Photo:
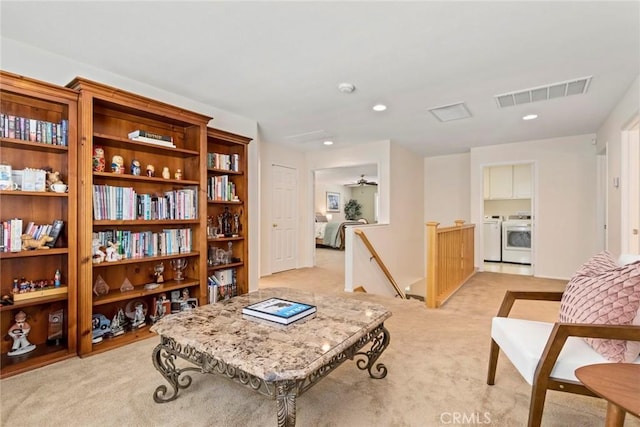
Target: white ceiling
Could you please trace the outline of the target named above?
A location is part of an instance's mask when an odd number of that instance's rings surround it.
[[[640,3],[636,1],[614,2],[476,2],[148,2],[19,2],[1,1],[1,37],[28,44],[258,121],[263,141],[290,145],[301,150],[332,149],[320,145],[321,140],[331,138],[335,147],[389,139],[421,155],[428,156],[466,152],[472,147],[595,132],[640,72]],[[593,78],[586,94],[501,109],[496,106],[495,95],[589,76]],[[428,108],[464,101],[472,118],[444,123],[437,121]],[[357,90],[347,96],[336,89],[340,82],[352,82]],[[370,107],[379,101],[389,106],[387,111],[375,114]],[[527,113],[538,113],[539,119],[526,122],[520,118]]]

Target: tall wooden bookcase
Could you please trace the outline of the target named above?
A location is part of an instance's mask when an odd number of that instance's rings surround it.
[[[15,314],[24,311],[30,328],[27,339],[36,349],[21,355],[8,355],[14,345],[12,339],[2,339],[1,346],[0,377],[6,377],[71,357],[76,356],[77,340],[76,318],[77,314],[77,279],[76,223],[77,215],[77,172],[75,160],[77,156],[77,109],[78,95],[76,91],[6,72],[0,70],[0,112],[13,121],[11,134],[0,133],[0,163],[10,166],[13,171],[29,168],[57,170],[68,187],[67,193],[55,193],[46,188],[42,191],[0,190],[0,220],[21,219],[23,232],[29,222],[39,225],[49,224],[59,219],[65,223],[53,248],[0,253],[0,279],[2,295],[11,295],[14,279],[28,281],[53,280],[57,270],[61,271],[60,289],[66,288],[66,292],[50,295],[48,291],[31,293],[28,299],[16,299],[13,305],[2,305],[0,309],[0,329],[4,338],[14,323]],[[43,128],[57,132],[67,127],[64,141],[43,135]],[[59,329],[61,319],[62,339],[49,340]],[[28,121],[30,133],[16,131],[16,122],[24,131]],[[36,137],[35,129],[42,131]],[[61,310],[62,320],[57,314]],[[37,294],[45,296],[30,297]]]
[[[108,338],[96,344],[93,340],[94,315],[101,314],[111,321],[120,309],[130,315],[135,305],[145,306],[148,320],[154,306],[154,299],[165,293],[168,299],[171,292],[188,290],[190,297],[197,298],[200,305],[207,302],[206,176],[207,123],[212,118],[82,78],[76,78],[66,86],[79,91],[79,129],[81,145],[78,158],[79,188],[78,244],[79,248],[78,303],[79,352],[81,356],[104,351],[151,336],[148,325],[130,330],[119,336]],[[178,194],[195,190],[197,203],[196,217],[188,219],[141,219],[145,214],[155,218],[155,213],[145,209],[134,213],[135,219],[95,219],[94,200],[98,202],[100,198],[93,195],[99,190],[118,197],[119,191],[126,195],[127,188],[132,188],[137,195],[147,195],[151,199],[167,199],[167,194]],[[174,243],[170,253],[165,250],[155,255],[148,252],[142,257],[125,257],[121,260],[96,263],[93,257],[93,239],[97,236],[119,239],[121,253],[132,242],[143,240],[147,249],[150,234],[162,235],[178,229],[191,231],[186,233],[190,250],[177,252]],[[172,138],[174,147],[128,139],[128,134],[136,129]],[[185,259],[188,263],[184,273],[185,279],[177,282],[171,264],[176,259]],[[105,171],[95,171],[93,165],[94,152],[97,148],[103,150],[106,163]],[[153,289],[144,286],[154,282],[154,268],[161,263],[164,267],[163,284]],[[124,159],[124,173],[112,173],[111,160],[116,154]],[[94,286],[100,276],[109,287],[107,295],[102,291],[94,292]],[[142,170],[141,175],[133,175],[129,167],[134,159],[139,162]],[[126,278],[133,286],[134,290],[120,291]],[[147,165],[155,166],[155,176],[146,176]],[[171,175],[168,179],[160,175],[164,167],[168,167]],[[182,179],[176,179],[175,174],[179,168],[182,172]],[[102,212],[105,207],[98,203],[97,211]]]
[[[243,294],[248,292],[248,214],[247,210],[248,204],[247,155],[250,138],[211,128],[207,128],[207,183],[208,195],[207,199],[208,231],[208,271],[210,276],[218,271],[233,269],[237,288],[237,294]],[[218,217],[225,214],[225,210],[238,221],[237,225],[231,226],[231,233],[226,234],[220,229]],[[216,262],[216,250],[229,251],[230,243],[232,254],[230,263],[220,264]],[[216,188],[214,182],[229,183],[224,189]]]

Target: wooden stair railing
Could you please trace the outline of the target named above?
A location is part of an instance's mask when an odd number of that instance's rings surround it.
[[[462,286],[475,273],[474,260],[474,240],[475,224],[464,225],[464,220],[455,220],[456,225],[452,227],[438,228],[439,223],[434,221],[427,223],[427,254],[426,305],[430,308],[436,308],[440,306]]]
[[[371,259],[375,259],[384,274],[395,290],[396,294],[402,299],[407,299],[407,297],[403,291],[400,288],[388,269],[369,240],[361,229],[354,230],[355,235],[359,236],[371,254]]]

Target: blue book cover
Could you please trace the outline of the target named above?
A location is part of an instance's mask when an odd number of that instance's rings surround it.
[[[253,304],[243,308],[242,313],[248,315],[253,316],[268,320],[274,321],[279,323],[288,324],[299,319],[306,317],[316,312],[316,306],[298,302],[276,298],[269,298],[269,299]]]

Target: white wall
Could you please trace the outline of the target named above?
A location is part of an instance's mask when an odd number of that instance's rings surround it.
[[[597,223],[596,148],[592,143],[594,136],[590,134],[476,148],[472,149],[470,158],[471,220],[477,224],[482,224],[483,188],[483,167],[493,164],[534,162],[534,192],[533,205],[534,225],[533,236],[535,276],[568,279],[579,265],[601,249],[598,245],[597,233],[602,232]],[[482,265],[479,234],[482,227],[476,227],[476,266]]]
[[[344,206],[351,196],[351,189],[342,185],[330,184],[315,184],[317,185],[314,191],[314,212],[318,212],[324,214],[331,215],[331,222],[340,222],[345,220]],[[327,212],[326,208],[327,192],[337,193],[340,194],[340,201],[339,208],[340,212]]]
[[[209,126],[249,137],[253,139],[249,146],[248,166],[249,194],[248,212],[249,216],[249,260],[257,260],[259,256],[258,234],[259,196],[259,172],[258,158],[260,153],[257,121],[207,105],[173,93],[85,64],[3,37],[1,41],[2,55],[2,69],[13,73],[64,86],[75,77],[79,76],[187,109],[196,112],[214,117]],[[249,261],[249,289],[257,288],[259,273],[257,263]]]
[[[425,214],[424,222],[439,221],[441,227],[453,226],[455,220],[462,219],[466,222],[470,222],[470,176],[470,153],[424,158],[424,184],[425,188],[424,207]]]
[[[616,189],[613,184],[613,178],[621,177],[622,165],[621,132],[640,111],[640,75],[624,95],[597,132],[597,142],[598,152],[603,152],[606,148],[607,160],[607,171],[606,186],[608,202],[606,207],[608,220],[607,228],[608,232],[607,248],[616,256],[621,252],[621,219],[624,214],[621,207],[621,189],[624,183]]]

